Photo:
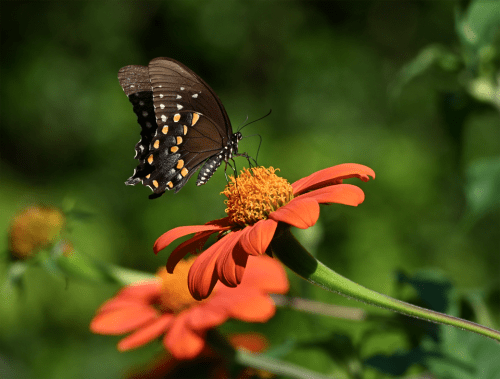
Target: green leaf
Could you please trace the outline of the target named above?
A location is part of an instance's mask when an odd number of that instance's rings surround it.
[[[457,379],[495,379],[500,377],[500,344],[494,341],[466,331],[437,324],[438,332],[437,338],[431,331],[420,339],[420,343],[413,348],[406,351],[399,351],[392,355],[385,355],[377,354],[365,360],[366,364],[382,372],[394,375],[402,375],[414,364],[422,365],[438,378]],[[457,292],[445,278],[436,271],[423,271],[411,277],[400,274],[398,279],[401,283],[405,283],[413,287],[424,302],[429,304],[435,310],[447,308],[458,312],[460,299]],[[410,328],[410,325],[401,324],[404,329]],[[473,301],[477,303],[477,296],[472,296]],[[434,296],[432,292],[440,292],[439,296]],[[439,305],[438,298],[442,299],[443,303]],[[476,305],[472,309],[478,309]]]
[[[402,93],[403,87],[413,80],[427,71],[432,67],[436,65],[447,71],[456,71],[460,68],[461,62],[459,57],[449,51],[443,46],[437,44],[433,44],[425,47],[419,52],[417,56],[408,63],[403,66],[397,75],[396,79],[392,86],[390,93],[393,98],[397,98]]]
[[[470,165],[466,173],[466,179],[467,183],[465,187],[465,194],[469,211],[469,215],[477,220],[484,215],[499,208],[500,206],[500,157],[496,157],[479,160]]]
[[[457,33],[461,41],[465,45],[473,46],[478,49],[484,46],[492,44],[500,29],[500,1],[491,1],[477,0],[472,2],[464,14],[458,14],[456,23]]]

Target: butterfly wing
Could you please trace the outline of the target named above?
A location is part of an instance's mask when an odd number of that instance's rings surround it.
[[[133,175],[126,183],[134,185],[140,181],[154,191],[152,198],[160,196],[167,190],[174,189],[177,193],[205,160],[219,153],[229,141],[232,131],[228,116],[220,100],[210,87],[197,75],[187,67],[170,58],[156,58],[151,61],[148,67],[142,66],[127,66],[119,71],[119,81],[133,105],[142,129],[141,133],[142,137],[136,147],[136,158],[140,162]],[[154,122],[150,116],[153,109]]]
[[[153,102],[153,94],[149,78],[148,67],[136,65],[129,65],[119,70],[118,77],[120,84],[133,106],[133,109],[137,116],[137,120],[141,127],[141,140],[135,145],[136,154],[134,158],[139,160],[139,164],[134,171],[134,175],[125,182],[130,185],[134,185],[141,181],[141,178],[151,173],[152,167],[145,162],[145,158],[148,156],[150,143],[157,129],[156,121]]]

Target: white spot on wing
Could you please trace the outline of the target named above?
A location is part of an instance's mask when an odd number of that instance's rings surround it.
[[[179,104],[175,104],[177,105],[177,109],[180,110],[184,107],[183,106]]]
[[[165,115],[162,115],[161,118],[163,122],[166,122],[167,118]]]
[[[160,94],[159,97],[162,98],[165,96],[162,94]]]
[[[197,98],[198,96],[198,94],[193,94],[192,96],[193,98]]]
[[[177,94],[176,99],[180,99],[183,97],[179,95],[178,96]]]
[[[165,105],[164,104],[160,104],[160,108],[163,109],[165,108]]]
[[[180,87],[180,90],[184,90],[185,88],[184,87]]]

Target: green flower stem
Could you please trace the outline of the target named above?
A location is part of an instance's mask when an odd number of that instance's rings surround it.
[[[286,361],[283,361],[262,355],[249,353],[242,350],[237,350],[235,360],[243,366],[248,366],[273,373],[278,375],[282,375],[290,378],[301,379],[331,379],[332,377],[298,366]]]
[[[308,253],[306,249],[297,241],[290,231],[290,226],[280,223],[271,244],[273,252],[286,266],[305,279],[330,291],[376,306],[398,312],[405,315],[441,324],[450,325],[486,336],[496,340],[500,342],[500,332],[472,322],[423,308],[395,299],[364,287],[342,276],[324,265]]]

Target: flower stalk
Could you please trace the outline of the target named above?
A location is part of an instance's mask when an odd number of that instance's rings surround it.
[[[462,319],[416,306],[390,297],[364,287],[346,278],[327,267],[311,255],[295,238],[290,231],[290,226],[280,222],[271,244],[273,254],[292,270],[303,278],[332,292],[373,305],[412,317],[422,319],[436,323],[453,326],[480,334],[500,342],[500,332],[496,330]]]

